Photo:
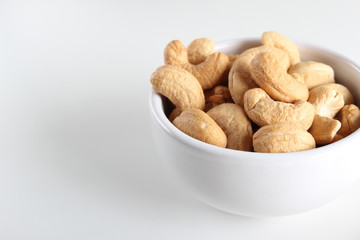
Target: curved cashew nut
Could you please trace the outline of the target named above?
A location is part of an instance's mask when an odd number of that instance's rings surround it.
[[[300,100],[307,101],[309,94],[308,88],[299,75],[290,76],[287,72],[289,65],[289,60],[287,54],[283,52],[279,51],[272,51],[270,52],[264,52],[257,55],[254,58],[251,62],[250,68],[250,72],[252,77],[254,81],[270,95],[273,99],[289,103],[294,102]]]
[[[312,61],[309,61],[305,62],[300,62],[290,68],[288,72],[291,76],[295,73],[301,75],[301,76],[304,80],[305,84],[307,85],[308,89],[310,89],[319,85],[329,83],[333,83],[335,82],[334,75],[334,70],[328,65],[321,63]]]
[[[272,46],[283,50],[288,53],[290,60],[291,65],[294,65],[300,62],[300,54],[298,49],[295,43],[294,43],[290,40],[284,36],[276,32],[270,31],[272,32],[264,32],[261,39],[261,43],[266,46]]]
[[[305,130],[309,129],[311,127],[315,114],[315,110],[314,106],[310,103],[305,101],[298,101],[293,104],[277,101],[272,100],[266,92],[260,88],[255,88],[247,91],[244,96],[244,108],[246,112],[250,119],[260,126],[263,126],[278,123],[291,124],[299,127]]]
[[[253,135],[251,123],[242,107],[239,106],[233,103],[223,103],[213,108],[207,112],[208,115],[215,120],[215,121],[223,130],[227,137],[227,148],[238,150],[251,151],[252,149],[252,135]]]
[[[338,118],[339,119],[341,123],[341,127],[337,134],[339,134],[345,137],[349,135],[355,131],[359,128],[360,128],[360,112],[359,108],[355,105],[353,104],[349,104],[351,105],[346,105],[340,110]]]
[[[254,133],[253,137],[253,141],[254,151],[256,152],[277,153],[294,152],[312,149],[315,148],[315,141],[312,135],[306,131],[293,125],[285,124],[274,124],[261,127],[258,131]]]
[[[164,56],[165,64],[179,66],[183,68],[195,76],[200,83],[203,89],[208,89],[220,84],[220,83],[225,72],[228,67],[229,59],[227,55],[219,52],[213,53],[207,57],[205,61],[199,64],[195,65],[189,63],[187,51],[183,44],[178,40],[174,40],[169,43],[166,47],[164,52]]]
[[[262,52],[269,51],[276,49],[277,48],[266,46],[260,46],[254,48],[248,49],[243,52],[237,57],[230,70],[228,77],[228,84],[231,96],[236,104],[243,106],[243,100],[245,92],[249,89],[257,87],[256,83],[253,80],[250,73],[250,65],[253,58],[258,54]]]
[[[192,41],[187,47],[188,59],[191,64],[198,64],[204,62],[208,56],[216,51],[215,43],[211,40],[207,38],[200,38]]]
[[[180,111],[193,108],[204,109],[205,105],[205,99],[203,91],[199,83],[195,77],[190,73],[180,67],[176,66],[169,65],[165,65],[158,68],[151,76],[150,80],[153,86],[153,90],[167,97]]]
[[[335,116],[338,112],[344,105],[344,98],[342,94],[336,89],[326,84],[322,85],[312,88],[309,93],[309,97],[308,102],[312,103],[314,105],[316,112],[317,115],[330,118],[334,118]]]
[[[310,129],[309,128],[309,133],[314,137],[316,144],[321,145],[323,145],[328,144],[333,142],[336,135],[341,126],[341,123],[337,120],[327,117],[316,115],[314,119],[313,123]]]
[[[201,110],[197,109],[190,109],[184,111],[177,117],[173,120],[173,124],[180,130],[186,134],[198,140],[217,146],[225,148],[227,143],[227,137],[223,131],[211,117]]]

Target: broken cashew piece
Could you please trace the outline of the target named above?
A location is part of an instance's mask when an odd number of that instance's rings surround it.
[[[315,115],[315,110],[314,106],[310,103],[305,101],[298,101],[293,104],[277,101],[272,100],[269,96],[263,89],[259,88],[255,88],[247,91],[244,96],[244,108],[246,112],[250,119],[260,126],[263,126],[278,123],[291,124],[299,127],[307,131],[311,126]]]
[[[273,124],[261,127],[258,131],[253,134],[253,139],[254,152],[274,153],[282,153],[302,151],[311,149],[315,148],[315,141],[312,135],[305,130],[290,124]]]
[[[252,135],[253,135],[251,123],[242,107],[239,106],[233,103],[223,103],[211,109],[207,113],[223,130],[227,137],[227,144],[226,148],[235,149],[235,150],[252,151]]]
[[[228,77],[228,84],[231,96],[236,104],[243,106],[243,100],[245,92],[249,89],[253,88],[258,87],[257,85],[253,80],[250,73],[250,65],[253,58],[258,54],[262,52],[275,50],[277,48],[266,46],[258,46],[260,47],[251,48],[246,50],[239,55],[236,60],[233,64],[230,70]]]
[[[226,86],[225,86],[220,85],[215,87],[210,90],[207,90],[203,93],[205,93],[205,109],[204,111],[206,112],[212,108],[223,103],[233,103],[229,90]]]
[[[222,80],[224,74],[228,67],[229,59],[227,55],[219,52],[213,53],[208,56],[205,61],[199,64],[195,65],[191,64],[188,59],[188,55],[187,50],[184,46],[180,40],[174,40],[169,43],[166,47],[164,51],[164,58],[165,64],[179,66],[186,70],[195,76],[204,90],[209,89],[217,85],[219,85]]]
[[[334,118],[335,116],[338,112],[344,105],[344,98],[342,94],[340,94],[338,90],[334,88],[330,87],[325,84],[326,85],[322,85],[312,88],[309,93],[309,97],[308,102],[312,103],[314,105],[316,112],[317,115],[330,118]]]
[[[255,56],[251,62],[250,68],[250,72],[253,80],[263,89],[275,100],[291,103],[300,100],[306,101],[308,99],[309,93],[308,89],[306,85],[298,74],[290,75],[286,72],[289,66],[289,61],[288,57],[286,53],[281,51],[279,52],[271,51],[273,52],[264,52],[259,54]]]
[[[211,40],[207,38],[199,38],[194,40],[187,46],[188,59],[191,64],[199,64],[205,61],[208,56],[216,51],[215,43]]]
[[[156,69],[156,70],[151,76],[150,80],[153,86],[154,91],[163,95],[169,99],[180,111],[187,109],[197,108],[198,109],[204,109],[205,105],[205,99],[203,91],[199,83],[195,77],[191,74],[185,70],[180,67],[176,66],[169,65],[165,65]]]
[[[359,108],[355,105],[353,104],[349,104],[351,105],[345,105],[340,111],[337,118],[341,123],[341,127],[337,134],[339,134],[345,137],[349,135],[355,131],[360,128],[360,112]]]
[[[322,84],[330,83],[334,83],[335,82],[334,75],[334,70],[328,65],[318,62],[310,61],[306,61],[308,62],[300,62],[290,68],[288,72],[291,76],[295,73],[301,75],[304,80],[305,84],[307,85],[308,89],[318,86]]]
[[[276,32],[271,31],[269,32],[265,32],[262,34],[261,43],[266,46],[270,46],[278,48],[288,53],[290,60],[291,65],[294,65],[300,62],[300,54],[298,49],[295,43],[294,43],[290,40],[284,36]]]
[[[309,128],[309,133],[313,136],[315,140],[317,145],[323,145],[328,144],[333,142],[336,135],[341,126],[341,125],[340,121],[327,117],[316,115],[314,119],[313,123],[310,129]]]
[[[227,137],[223,131],[211,117],[201,110],[197,109],[190,109],[184,111],[177,117],[173,120],[173,124],[180,130],[186,134],[196,139],[206,143],[225,148],[227,143]]]

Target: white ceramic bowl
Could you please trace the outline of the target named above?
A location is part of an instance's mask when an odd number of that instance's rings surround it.
[[[349,185],[357,180],[360,175],[360,161],[359,156],[360,130],[339,141],[329,145],[306,151],[291,153],[260,153],[240,151],[225,149],[207,144],[197,140],[185,134],[172,125],[164,113],[165,108],[163,98],[153,91],[150,95],[150,108],[153,126],[153,133],[159,153],[168,166],[170,171],[177,176],[180,180],[197,199],[213,207],[235,214],[260,217],[268,217],[290,215],[304,212],[321,206],[329,202],[345,191]],[[302,44],[298,44],[302,59],[322,62],[328,64],[334,68],[337,82],[346,85],[351,91],[359,104],[360,99],[360,69],[348,60],[327,50],[312,46]],[[217,45],[218,50],[230,54],[239,53],[246,48],[260,45],[256,40],[239,40],[220,41]]]

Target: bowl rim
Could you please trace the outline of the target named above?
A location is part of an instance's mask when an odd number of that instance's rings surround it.
[[[151,91],[149,95],[149,106],[150,112],[157,125],[158,125],[169,135],[179,142],[202,152],[205,152],[211,155],[222,156],[221,161],[228,159],[245,159],[251,156],[251,160],[253,161],[266,159],[266,162],[281,161],[293,159],[294,160],[298,159],[305,162],[308,160],[316,158],[329,153],[329,151],[334,151],[347,148],[350,142],[360,139],[360,129],[358,129],[354,132],[346,137],[333,143],[323,146],[308,150],[286,153],[267,153],[246,151],[223,148],[200,141],[184,133],[174,126],[166,116],[164,110],[163,103],[161,95],[157,93],[151,88]],[[312,50],[320,51],[322,54],[337,58],[345,64],[348,64],[360,73],[360,66],[349,59],[337,53],[322,47],[307,43],[295,43],[301,48],[306,48]],[[246,41],[253,41],[259,42],[259,40],[254,38],[238,38],[234,39],[226,40],[216,42],[217,49],[220,50],[230,44],[243,43]],[[310,153],[311,158],[308,157]]]

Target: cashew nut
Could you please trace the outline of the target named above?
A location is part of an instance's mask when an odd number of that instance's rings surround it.
[[[334,118],[334,117],[337,113],[344,105],[344,98],[342,94],[336,89],[330,86],[336,86],[334,85],[325,84],[312,88],[309,93],[309,97],[308,102],[312,103],[314,105],[316,112],[317,115],[330,118]]]
[[[312,61],[309,61],[305,62],[300,62],[293,66],[288,71],[291,76],[295,73],[301,75],[308,88],[309,89],[310,89],[317,86],[322,84],[331,83],[335,82],[334,75],[334,70],[328,65],[321,63]]]
[[[223,131],[211,117],[201,110],[197,109],[190,109],[182,112],[179,116],[174,119],[173,124],[180,130],[186,134],[194,138],[207,143],[217,146],[225,148],[227,143],[227,137]]]
[[[253,80],[263,89],[275,100],[291,103],[300,100],[307,101],[309,93],[308,89],[306,85],[298,74],[290,75],[286,72],[289,66],[289,59],[287,54],[281,51],[272,51],[270,52],[264,52],[259,54],[255,56],[251,62],[250,68],[250,72]]]
[[[278,123],[291,124],[299,127],[305,130],[309,129],[311,127],[315,114],[315,108],[311,103],[304,101],[299,100],[293,104],[277,101],[272,100],[266,92],[260,88],[254,88],[247,91],[244,96],[244,108],[246,112],[250,119],[260,126],[263,126]]]
[[[352,104],[354,103],[354,99],[351,93],[348,88],[341,84],[337,83],[330,83],[321,85],[323,88],[328,88],[336,90],[339,93],[343,96],[344,100],[344,104],[347,105]]]
[[[169,65],[165,65],[158,68],[151,76],[150,80],[152,84],[155,91],[163,95],[169,99],[179,110],[191,109],[193,108],[204,109],[205,105],[205,99],[203,91],[199,83],[195,77],[190,73],[180,67],[176,66]]]
[[[264,32],[261,39],[261,43],[266,46],[272,46],[283,50],[288,53],[290,60],[291,65],[294,65],[300,62],[300,54],[298,49],[296,45],[290,40],[284,36],[276,32],[270,31],[272,32]]]
[[[315,148],[315,141],[311,134],[307,132],[307,131],[293,125],[287,124],[274,124],[261,127],[258,131],[254,133],[253,138],[253,146],[255,152],[276,153],[294,152],[312,149]]]
[[[337,120],[327,117],[316,115],[314,119],[313,123],[310,129],[309,128],[309,133],[314,137],[316,144],[321,145],[329,144],[329,143],[333,142],[336,135],[341,126],[341,123]]]
[[[225,71],[227,70],[229,62],[229,58],[226,54],[218,52],[210,54],[205,61],[199,64],[195,65],[189,63],[187,50],[182,43],[178,40],[174,40],[169,43],[166,47],[164,52],[164,56],[165,64],[180,66],[195,76],[200,83],[203,89],[208,89],[220,84]]]
[[[350,104],[351,105],[346,105],[340,110],[338,118],[341,123],[341,127],[337,134],[339,134],[345,137],[349,135],[355,131],[359,128],[360,128],[360,111],[358,107],[356,105]]]
[[[259,47],[251,48],[241,53],[233,64],[230,70],[228,77],[228,82],[230,93],[235,103],[243,107],[243,100],[244,94],[247,90],[258,86],[256,84],[252,79],[250,72],[250,65],[253,58],[258,54],[262,52],[269,51],[276,49],[277,48],[265,46],[261,46]]]
[[[188,59],[191,64],[198,64],[204,62],[208,56],[216,51],[215,43],[211,40],[207,38],[199,38],[194,40],[187,46]]]
[[[205,93],[205,111],[207,111],[216,106],[223,103],[232,103],[233,101],[230,95],[229,89],[225,86],[220,85],[215,87],[210,90],[206,90],[204,93]]]
[[[239,106],[233,103],[223,103],[213,108],[207,112],[208,115],[215,120],[215,121],[223,130],[227,137],[227,148],[238,150],[251,151],[252,149],[252,137],[253,133],[252,130],[251,123],[242,107]]]
[[[171,41],[164,50],[164,59],[165,65],[158,68],[151,76],[151,81],[154,90],[171,101],[172,112],[168,116],[169,120],[181,131],[190,136],[203,142],[218,146],[238,150],[273,153],[292,152],[307,150],[337,141],[347,136],[360,128],[360,109],[354,105],[354,99],[348,88],[335,82],[334,70],[328,65],[313,61],[301,62],[298,48],[293,42],[276,32],[264,32],[261,39],[261,46],[248,49],[237,55],[228,55],[224,53],[217,52],[213,41],[207,38],[196,39],[189,44],[187,48],[178,40]]]

